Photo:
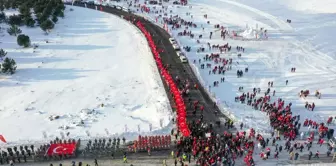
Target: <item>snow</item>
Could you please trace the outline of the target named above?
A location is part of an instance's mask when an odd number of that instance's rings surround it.
[[[257,32],[255,30],[254,31],[252,27],[248,27],[239,35],[242,36],[244,38],[249,39],[253,39],[258,37]]]
[[[299,11],[315,13],[336,13],[336,1],[332,0],[291,0],[283,0],[279,2],[281,2],[289,8]]]
[[[18,67],[16,73],[10,76],[2,74],[0,80],[0,132],[6,139],[9,145],[45,141],[56,137],[60,138],[68,133],[70,138],[105,137],[115,135],[126,135],[128,140],[134,138],[137,134],[160,133],[170,132],[171,109],[156,66],[146,40],[139,30],[134,26],[118,17],[107,13],[76,7],[72,7],[74,11],[70,11],[67,7],[64,19],[60,19],[50,34],[46,35],[39,27],[33,28],[20,27],[24,34],[29,35],[33,44],[38,45],[37,49],[19,47],[16,43],[16,38],[8,35],[5,31],[1,33],[1,39],[0,47],[8,52],[8,56],[15,59]],[[54,116],[59,116],[59,118],[51,121]],[[13,13],[13,11],[6,11],[6,13]],[[82,119],[84,125],[80,124]]]

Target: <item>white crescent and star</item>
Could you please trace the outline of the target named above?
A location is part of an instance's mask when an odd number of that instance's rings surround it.
[[[53,153],[59,154],[60,152],[58,151],[57,150],[61,148],[64,148],[62,149],[61,153],[62,151],[66,151],[66,148],[61,147],[63,146],[60,146],[56,147],[53,151]]]

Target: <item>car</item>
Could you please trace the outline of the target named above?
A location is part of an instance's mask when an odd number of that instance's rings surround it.
[[[120,6],[115,7],[120,10],[122,10],[122,7]]]
[[[182,63],[187,63],[188,61],[186,57],[185,56],[181,56],[179,57]]]
[[[130,12],[130,9],[126,8],[127,7],[122,7],[122,10],[126,12]]]
[[[90,5],[94,5],[96,3],[92,0],[88,0],[90,1],[86,1],[84,2]]]
[[[173,46],[174,50],[179,51],[180,50],[180,46],[177,44],[173,44]]]
[[[180,56],[184,56],[184,53],[180,51],[176,51],[177,56],[180,57]]]
[[[173,4],[175,5],[179,5],[181,3],[177,1],[174,1]]]
[[[176,42],[174,38],[169,38],[169,40],[171,44],[175,44]]]

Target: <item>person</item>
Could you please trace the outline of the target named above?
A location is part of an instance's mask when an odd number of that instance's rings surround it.
[[[308,156],[308,160],[311,160],[312,154],[312,152],[310,151]]]
[[[298,160],[299,154],[297,151],[295,154],[294,160]]]
[[[98,163],[97,159],[94,159],[94,162],[95,166],[98,166]]]
[[[123,157],[123,162],[126,163],[127,163],[127,156],[125,154]]]
[[[314,158],[319,158],[319,152],[318,150],[315,154]]]

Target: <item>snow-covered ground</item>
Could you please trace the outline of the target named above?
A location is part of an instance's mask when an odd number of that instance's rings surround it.
[[[60,19],[50,34],[46,35],[39,27],[33,28],[20,27],[24,34],[29,35],[32,43],[38,45],[37,49],[30,48],[24,49],[19,47],[16,43],[16,38],[8,35],[6,31],[2,32],[0,47],[8,52],[7,56],[14,58],[18,64],[17,72],[12,76],[0,75],[0,132],[5,138],[9,144],[24,143],[35,141],[44,141],[65,135],[69,132],[69,138],[103,137],[115,134],[123,134],[130,138],[139,134],[138,128],[143,135],[151,130],[156,133],[170,131],[170,123],[171,109],[156,66],[146,40],[139,30],[131,24],[116,16],[98,11],[76,7],[72,13],[67,7],[64,19]],[[49,116],[60,116],[57,120],[50,121]],[[7,14],[13,14],[13,11],[6,11]],[[64,131],[65,125],[71,128]],[[83,119],[84,125],[79,124]],[[0,145],[4,145],[1,141]]]

